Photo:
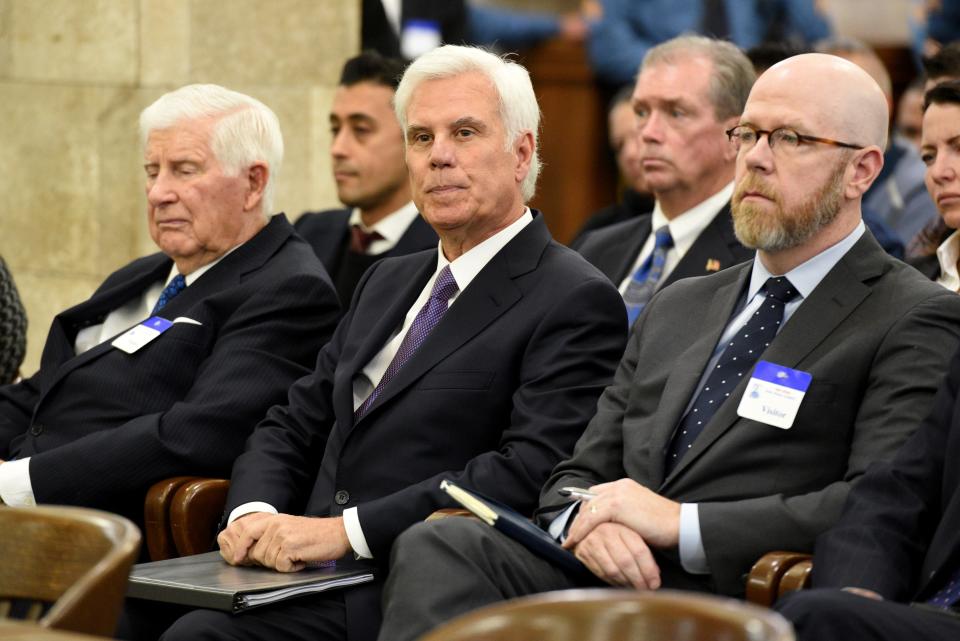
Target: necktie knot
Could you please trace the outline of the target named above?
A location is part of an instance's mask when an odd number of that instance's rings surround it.
[[[372,231],[368,232],[362,229],[360,225],[351,225],[351,231],[350,248],[354,253],[365,254],[372,242],[383,239],[383,237],[378,231]]]
[[[159,298],[152,311],[151,316],[156,314],[169,303],[169,301],[183,291],[186,287],[185,277],[181,274],[177,274],[166,286],[162,291]]]
[[[764,289],[768,297],[772,298],[784,304],[788,303],[795,298],[798,294],[797,290],[786,277],[770,277],[764,285]]]
[[[460,289],[452,273],[448,264],[439,273],[431,292],[430,297],[436,299],[446,302]]]
[[[669,226],[664,225],[655,232],[655,249],[669,249],[673,247],[674,242],[670,233]]]

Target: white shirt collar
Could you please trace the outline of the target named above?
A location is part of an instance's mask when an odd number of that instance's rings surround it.
[[[940,267],[941,275],[938,277],[937,282],[947,288],[957,292],[960,287],[960,273],[958,275],[957,262],[960,257],[960,231],[955,231],[938,247],[936,252]]]
[[[358,225],[364,232],[378,232],[391,247],[395,246],[409,227],[420,214],[412,200],[369,227],[363,224],[358,207],[351,210],[349,221],[349,226]],[[371,251],[370,253],[380,253]]]
[[[710,224],[723,207],[731,200],[735,184],[731,181],[721,190],[695,206],[670,220],[664,215],[660,202],[656,201],[652,217],[652,232],[658,231],[663,225],[668,225],[675,248],[679,257],[683,257],[706,227]]]
[[[237,249],[241,244],[232,248],[213,261],[196,269],[184,278],[186,287],[192,285],[198,278],[211,269],[228,255]],[[167,278],[164,283],[164,287],[170,283],[179,273],[175,262],[172,266]]]
[[[464,291],[470,283],[492,258],[532,221],[533,217],[529,209],[525,207],[524,213],[514,222],[469,250],[451,262],[445,258],[442,248],[442,240],[438,248],[438,259],[437,272],[449,265],[460,292]]]
[[[861,237],[865,231],[864,222],[860,220],[854,230],[840,241],[791,270],[784,275],[797,290],[803,299],[808,297],[822,280]],[[747,299],[751,300],[770,277],[781,276],[780,274],[771,274],[762,263],[759,257],[755,255]]]

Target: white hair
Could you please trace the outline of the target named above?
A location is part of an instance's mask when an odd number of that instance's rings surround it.
[[[486,76],[497,91],[500,117],[506,131],[505,149],[510,150],[521,134],[530,131],[534,139],[534,151],[528,172],[521,185],[521,194],[525,203],[533,197],[541,165],[538,155],[540,111],[527,70],[519,64],[491,53],[481,48],[449,45],[445,45],[420,56],[407,68],[397,88],[394,100],[395,111],[405,137],[408,123],[406,115],[408,105],[415,90],[424,81],[442,79],[476,71]]]
[[[236,176],[256,162],[265,162],[269,170],[262,200],[262,210],[268,218],[272,211],[276,181],[282,164],[284,147],[279,121],[273,111],[261,102],[247,95],[212,84],[192,84],[163,95],[141,113],[139,121],[141,141],[145,148],[150,132],[169,128],[182,121],[209,118],[218,118],[212,129],[210,148],[227,175]]]

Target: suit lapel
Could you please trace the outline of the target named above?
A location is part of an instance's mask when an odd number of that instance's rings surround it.
[[[652,226],[652,214],[646,214],[638,218],[635,229],[632,233],[624,234],[621,240],[610,247],[610,255],[616,258],[617,262],[614,268],[609,271],[615,277],[611,279],[616,287],[619,287],[620,283],[631,274],[637,258],[651,232]]]
[[[717,288],[703,316],[707,323],[713,323],[713,327],[705,328],[671,366],[671,371],[664,388],[654,421],[654,431],[651,436],[652,452],[660,452],[665,450],[684,412],[732,314],[751,271],[749,263],[724,284]],[[652,479],[662,479],[664,470],[664,456],[654,455]]]
[[[475,336],[522,298],[522,292],[512,280],[517,277],[534,269],[550,237],[541,216],[537,215],[533,221],[488,262],[456,300],[418,350],[410,358],[385,387],[364,418],[372,415],[378,407],[386,403],[465,343]],[[369,362],[366,358],[358,363]]]
[[[662,288],[680,279],[695,276],[700,276],[729,267],[739,262],[730,247],[740,244],[733,233],[730,206],[728,202],[703,230],[687,252],[668,276],[662,286]]]
[[[853,312],[870,293],[871,287],[864,282],[882,274],[886,267],[883,251],[870,234],[865,234],[828,273],[810,295],[793,314],[767,350],[761,355],[760,359],[794,369]],[[692,465],[716,440],[738,421],[737,408],[750,377],[748,374],[731,393],[729,399],[717,411],[689,451],[666,480],[667,483]]]

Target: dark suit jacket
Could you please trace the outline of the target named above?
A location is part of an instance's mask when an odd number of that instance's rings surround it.
[[[816,587],[839,587],[854,586],[875,590],[887,599],[903,602],[928,600],[960,569],[960,406],[957,399],[960,382],[960,354],[953,357],[948,375],[939,391],[930,414],[893,460],[872,466],[851,493],[842,518],[836,526],[817,540],[813,580]]]
[[[410,20],[430,20],[439,24],[443,44],[459,45],[465,43],[467,27],[467,17],[465,0],[402,0],[400,21],[401,27]],[[381,0],[362,0],[361,49],[373,49],[388,57],[401,59],[400,42],[399,37],[386,17]]]
[[[635,219],[608,226],[586,234],[576,248],[585,258],[604,273],[618,287],[630,272],[647,238],[652,232],[652,214],[645,214]],[[744,247],[734,235],[729,203],[715,217],[700,234],[688,251],[663,282],[662,288],[682,278],[705,275],[717,270],[707,270],[708,261],[716,260],[720,270],[753,258],[754,251]]]
[[[311,246],[332,279],[336,282],[342,258],[350,243],[350,228],[348,224],[351,209],[339,209],[316,212],[307,212],[301,215],[294,224],[296,230]],[[435,232],[422,217],[417,216],[395,246],[389,251],[384,253],[383,257],[404,255],[437,247],[438,238]],[[344,308],[348,307],[357,283],[353,283],[348,292],[343,292],[342,301]]]
[[[227,256],[166,305],[160,315],[170,320],[184,316],[200,324],[180,322],[132,355],[113,348],[109,340],[76,357],[73,344],[79,328],[102,322],[104,316],[168,276],[173,261],[161,253],[141,258],[112,274],[89,299],[54,318],[37,374],[19,384],[0,387],[0,451],[3,459],[29,456],[31,481],[37,502],[80,505],[116,511],[142,523],[143,496],[152,482],[175,475],[225,476],[253,427],[270,406],[283,401],[290,384],[305,374],[333,330],[339,308],[330,281],[306,244],[298,238],[284,216],[278,215],[252,239]]]
[[[393,334],[437,267],[437,250],[381,260],[366,273],[352,305],[329,344],[320,353],[314,373],[292,386],[287,406],[273,408],[251,437],[246,451],[235,463],[226,512],[248,501],[264,501],[285,512],[335,517],[356,505],[364,535],[377,560],[385,565],[391,544],[398,534],[436,509],[455,505],[439,487],[441,479],[450,479],[530,513],[540,487],[557,461],[568,455],[595,408],[596,398],[609,381],[624,346],[626,329],[621,298],[606,278],[572,251],[552,241],[540,214],[494,257],[459,296],[424,343],[385,388],[367,414],[354,426],[352,381]],[[365,615],[375,623],[379,616],[376,601],[365,605]],[[347,592],[348,620],[357,620],[350,614],[355,589]]]
[[[816,536],[837,521],[852,482],[875,460],[890,457],[925,416],[948,359],[960,338],[960,297],[928,281],[910,267],[884,253],[871,235],[865,233],[794,313],[761,358],[812,374],[812,381],[792,427],[786,430],[738,417],[737,408],[749,378],[745,377],[671,474],[664,475],[664,453],[722,333],[742,295],[752,269],[752,262],[709,276],[682,280],[658,292],[638,319],[612,385],[602,394],[597,412],[571,458],[557,467],[540,497],[545,514],[569,503],[555,492],[561,485],[585,486],[628,477],[666,497],[681,502],[698,503],[702,538],[711,575],[693,576],[683,570],[676,553],[657,554],[664,586],[708,590],[736,596],[744,591],[743,576],[762,554],[774,549],[811,550]]]

